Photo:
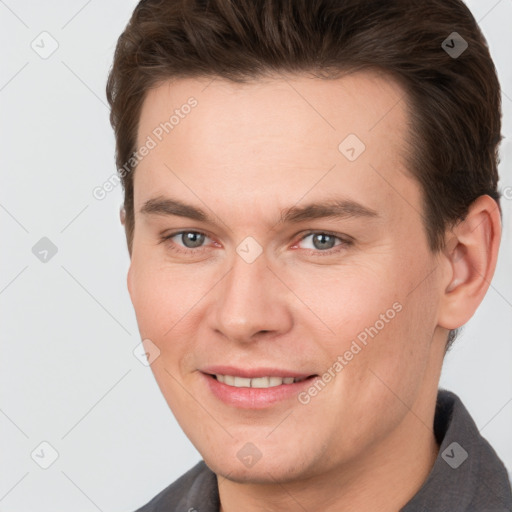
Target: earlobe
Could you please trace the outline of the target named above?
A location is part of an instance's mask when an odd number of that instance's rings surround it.
[[[447,281],[442,294],[439,315],[439,325],[447,329],[455,329],[463,325],[471,318],[487,292],[495,270],[501,234],[501,219],[498,205],[490,196],[484,195],[475,200],[470,207],[466,218],[451,229],[449,240],[446,245],[444,253],[445,263],[448,270],[446,274]]]
[[[121,206],[120,211],[120,221],[123,226],[125,225],[126,215],[126,211],[124,207],[125,206]]]

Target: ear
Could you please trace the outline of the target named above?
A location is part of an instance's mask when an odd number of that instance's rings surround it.
[[[132,294],[132,288],[133,290],[132,281],[133,277],[132,276],[132,268],[131,253],[129,250],[130,256],[130,262],[127,274],[127,288],[131,297]],[[123,205],[122,205],[120,209],[120,221],[123,226],[125,226],[126,218],[126,211]]]
[[[476,199],[471,205],[465,219],[457,223],[447,234],[447,242],[441,258],[444,269],[442,292],[439,311],[438,325],[447,329],[455,329],[463,325],[471,318],[484,297],[490,285],[495,270],[501,236],[501,220],[499,206],[489,195],[483,195]]]
[[[131,270],[131,266],[130,264],[127,274],[127,288],[130,295],[131,297],[132,291],[132,285]]]

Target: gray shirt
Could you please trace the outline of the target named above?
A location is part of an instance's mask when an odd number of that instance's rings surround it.
[[[434,511],[459,512],[512,512],[512,498],[511,487],[505,467],[490,444],[481,436],[473,420],[460,400],[455,394],[445,390],[439,390],[434,421],[434,432],[440,447],[439,454],[427,479],[413,498],[399,512],[430,512]],[[201,461],[136,512],[218,512],[220,506],[216,475]]]

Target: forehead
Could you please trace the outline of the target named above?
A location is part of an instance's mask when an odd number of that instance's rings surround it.
[[[140,163],[135,174],[135,204],[189,183],[198,197],[211,195],[213,191],[223,191],[224,202],[246,201],[246,205],[267,204],[273,198],[284,207],[308,194],[308,200],[337,189],[349,196],[359,195],[358,199],[375,209],[381,203],[398,210],[404,207],[398,196],[409,197],[408,202],[419,203],[418,187],[410,178],[406,169],[404,155],[407,150],[408,124],[405,92],[397,83],[385,75],[367,72],[348,74],[336,79],[322,79],[299,75],[288,75],[240,84],[217,78],[199,78],[168,81],[149,91],[142,107],[138,133],[137,147],[141,147],[150,137],[156,145]],[[180,175],[182,184],[175,183]]]
[[[175,111],[179,118],[172,121],[174,132],[186,135],[191,122],[181,123],[188,114],[187,102],[192,98],[196,99],[199,108],[193,108],[193,131],[199,137],[208,133],[208,141],[214,141],[213,136],[217,134],[217,140],[244,136],[249,131],[254,137],[266,134],[269,138],[282,134],[285,126],[287,137],[303,143],[305,135],[312,143],[321,140],[336,142],[343,133],[348,131],[357,134],[362,138],[369,139],[374,129],[381,138],[392,127],[397,128],[405,122],[405,91],[391,77],[375,71],[370,72],[348,73],[336,79],[322,79],[301,75],[281,75],[277,77],[250,81],[246,83],[237,83],[217,77],[206,77],[170,80],[148,91],[141,112],[139,127],[139,139],[167,120]],[[214,129],[218,126],[225,128],[226,121],[234,128],[229,132]],[[182,109],[187,111],[183,117]]]

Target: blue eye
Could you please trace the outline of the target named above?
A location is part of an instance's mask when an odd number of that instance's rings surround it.
[[[344,242],[340,238],[330,234],[321,232],[317,232],[315,233],[311,233],[303,237],[300,242],[304,242],[308,238],[312,237],[311,242],[312,247],[307,248],[322,251],[329,250]],[[335,242],[339,241],[339,243]]]
[[[203,243],[206,237],[203,233],[190,231],[188,232],[182,232],[176,235],[183,245],[187,248],[196,248],[200,247]]]
[[[181,231],[160,237],[162,242],[171,242],[170,246],[172,250],[179,252],[197,252],[197,250],[205,249],[204,243],[206,240],[210,240],[208,236],[203,233],[196,231]]]

